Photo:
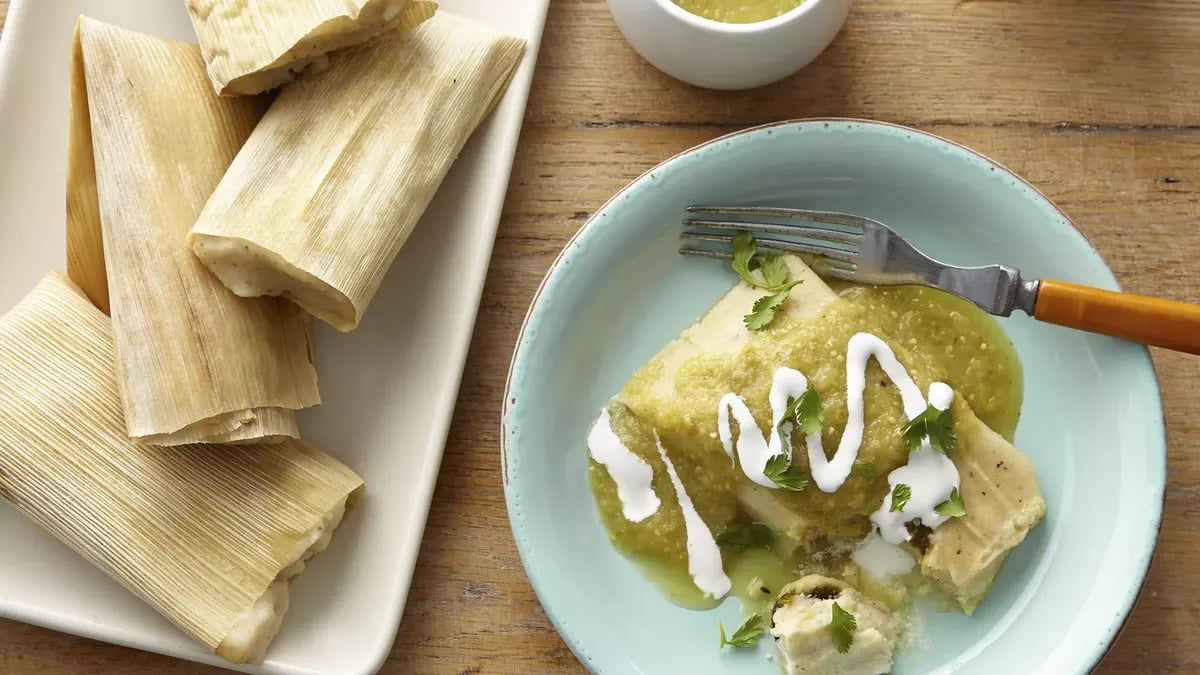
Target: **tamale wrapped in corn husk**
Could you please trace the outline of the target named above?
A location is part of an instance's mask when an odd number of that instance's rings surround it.
[[[261,93],[284,84],[309,66],[320,67],[326,64],[328,52],[361,43],[398,26],[404,9],[412,0],[187,0],[187,7],[205,59],[213,88],[222,95],[244,95]]]
[[[289,580],[304,570],[304,561],[324,549],[346,512],[361,495],[363,483],[350,469],[318,450],[294,440],[232,452],[222,446],[196,445],[162,448],[138,444],[127,437],[114,369],[116,353],[111,323],[63,274],[50,273],[0,324],[0,496],[155,609],[196,640],[232,662],[260,661],[288,608]]]
[[[342,331],[355,329],[401,247],[423,213],[465,142],[503,94],[524,51],[524,41],[470,20],[442,11],[415,28],[333,56],[329,69],[285,88],[248,140],[205,207],[188,238],[197,256],[232,290],[242,297],[283,296]],[[403,26],[422,18],[419,2],[407,11]]]
[[[290,304],[272,298],[242,299],[229,292],[189,251],[186,233],[267,105],[263,98],[220,99],[208,86],[197,47],[151,37],[82,18],[77,28],[68,188],[68,272],[98,307],[110,307],[118,348],[118,370],[129,436],[145,442],[166,445],[200,442],[270,441],[298,435],[293,411],[320,403],[310,344],[310,319]]]

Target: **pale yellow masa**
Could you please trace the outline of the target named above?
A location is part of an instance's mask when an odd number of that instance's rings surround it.
[[[782,672],[786,675],[881,675],[890,672],[893,652],[898,632],[893,616],[885,606],[868,598],[840,580],[818,575],[808,575],[784,587],[774,606],[770,623],[770,635],[775,639],[776,653]],[[830,634],[834,603],[855,618],[856,626],[851,633],[853,641],[847,652],[839,653]]]
[[[327,548],[335,531],[346,513],[347,501],[343,500],[327,513],[321,522],[309,532],[299,548],[300,553],[293,562],[280,572],[261,597],[245,610],[215,650],[218,655],[234,663],[258,663],[262,661],[269,646],[281,628],[285,615],[290,605],[290,580],[303,572],[307,561]]]

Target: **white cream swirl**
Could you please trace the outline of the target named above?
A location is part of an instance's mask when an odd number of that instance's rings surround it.
[[[708,596],[718,599],[724,597],[730,590],[733,584],[724,572],[721,552],[709,528],[698,513],[664,448],[656,432],[655,436],[658,450],[676,492],[678,502],[684,517],[688,558],[688,570],[696,586]]]
[[[949,386],[938,381],[930,385],[928,403],[913,379],[884,341],[870,333],[857,333],[848,341],[846,362],[847,422],[833,458],[827,457],[820,432],[806,436],[807,457],[812,480],[822,492],[834,493],[843,485],[853,470],[865,433],[864,394],[868,361],[874,358],[900,394],[905,415],[911,420],[923,413],[930,404],[942,410],[950,406],[954,395]],[[725,451],[751,481],[768,488],[778,487],[764,472],[767,461],[778,454],[792,455],[778,430],[791,398],[799,397],[808,387],[807,377],[795,369],[780,366],[774,373],[769,399],[772,414],[770,438],[765,437],[743,399],[732,392],[724,395],[718,403],[718,434]],[[907,464],[889,474],[889,487],[902,483],[910,487],[912,494],[907,506],[898,512],[890,512],[891,492],[872,519],[880,528],[883,538],[891,544],[907,539],[906,523],[918,517],[925,526],[935,528],[948,518],[935,513],[935,507],[945,501],[959,484],[958,470],[949,458],[931,447],[926,438],[923,446],[911,454]],[[731,415],[738,423],[739,431],[735,446],[730,420]]]
[[[631,522],[639,522],[656,513],[662,503],[652,488],[653,471],[648,463],[629,449],[612,429],[610,416],[606,408],[590,430],[587,441],[590,454],[595,461],[604,466],[616,484],[618,497],[621,503],[624,517]]]
[[[909,455],[907,463],[891,472],[888,477],[889,493],[877,511],[871,516],[871,520],[878,528],[883,539],[890,544],[899,544],[911,538],[906,525],[915,519],[919,519],[922,526],[935,529],[950,519],[936,512],[937,507],[951,497],[952,492],[960,486],[960,475],[953,461],[945,454],[932,447],[926,438],[921,447]],[[929,404],[940,410],[948,409],[953,400],[953,391],[944,383],[933,383],[930,387]],[[910,487],[911,497],[900,511],[891,511],[892,492],[899,483]]]

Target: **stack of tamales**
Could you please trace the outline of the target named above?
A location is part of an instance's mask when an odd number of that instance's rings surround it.
[[[310,314],[346,330],[354,327],[460,149],[501,96],[524,50],[524,42],[413,0],[186,0],[201,46],[163,40],[81,17],[75,36],[67,190],[67,275],[51,272],[0,323],[0,495],[217,655],[234,662],[260,662],[289,605],[289,583],[323,548],[364,489],[361,479],[334,458],[300,441],[295,412],[319,403]],[[263,92],[283,84],[273,103]]]

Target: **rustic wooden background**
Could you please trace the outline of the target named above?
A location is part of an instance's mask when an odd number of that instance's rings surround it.
[[[810,68],[780,84],[746,93],[710,93],[670,80],[641,61],[624,43],[601,0],[553,0],[517,159],[458,407],[405,617],[384,674],[580,673],[581,667],[552,628],[523,575],[507,522],[499,472],[497,424],[509,355],[532,292],[563,243],[608,196],[656,162],[699,142],[757,123],[807,116],[852,116],[878,119],[927,129],[987,153],[1028,178],[1075,218],[1129,290],[1200,303],[1200,3],[1185,0],[859,0],[841,37]],[[1145,593],[1100,673],[1200,673],[1200,359],[1156,351],[1170,435],[1170,472],[1161,542]],[[199,675],[218,671],[0,620],[0,674]],[[9,2],[0,0],[0,28]]]

